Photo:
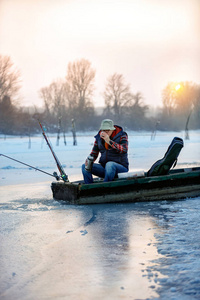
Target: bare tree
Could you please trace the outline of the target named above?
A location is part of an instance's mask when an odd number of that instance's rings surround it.
[[[190,111],[191,110],[193,106],[193,102],[195,101],[197,92],[197,87],[194,83],[186,81],[187,82],[180,82],[179,86],[181,87],[176,91],[176,101],[177,109],[182,112],[185,116],[188,116],[188,111]]]
[[[95,70],[91,68],[91,64],[87,59],[82,59],[68,64],[66,79],[66,88],[68,92],[68,100],[69,108],[75,113],[72,117],[76,118],[77,122],[81,128],[84,127],[85,122],[90,118],[90,116],[94,114],[94,111],[92,98],[94,90]]]
[[[44,87],[40,89],[39,94],[40,98],[42,98],[44,102],[44,104],[45,110],[47,114],[50,114],[52,106],[51,100],[50,91],[49,87]]]
[[[95,71],[91,67],[90,62],[82,58],[81,60],[68,64],[67,74],[65,80],[60,79],[52,82],[49,86],[41,88],[39,92],[41,98],[43,99],[45,108],[46,115],[48,116],[50,122],[58,122],[54,119],[57,119],[62,116],[63,123],[66,128],[66,123],[68,123],[68,126],[72,117],[77,120],[77,127],[83,129],[84,125],[94,113],[94,109],[92,101],[92,97],[94,89],[94,83]]]
[[[124,108],[126,119],[127,122],[131,128],[136,129],[144,129],[146,124],[146,119],[145,121],[146,115],[145,117],[147,110],[148,112],[148,105],[145,105],[144,102],[144,98],[142,94],[142,93],[139,92],[133,95],[133,101],[130,102],[129,105]]]
[[[170,82],[165,88],[162,92],[162,100],[164,109],[166,114],[169,116],[172,114],[177,105],[176,102],[176,84],[172,82]]]
[[[21,88],[20,82],[21,82],[19,70],[16,69],[9,56],[4,56],[0,55],[0,102],[2,102],[5,96],[10,97],[10,99],[14,100],[18,97],[20,88]]]
[[[162,97],[163,105],[166,111],[170,116],[170,113],[176,110],[180,113],[183,114],[188,115],[188,111],[190,111],[193,105],[196,100],[198,92],[198,86],[193,83],[189,82],[180,82],[179,84],[172,82],[170,82],[163,91],[162,93]]]
[[[133,104],[134,98],[134,97],[130,90],[130,89],[129,85],[125,84],[123,75],[115,73],[107,79],[107,82],[106,87],[104,92],[104,96],[105,104],[107,111],[113,111],[114,115],[119,120],[122,113],[122,108],[125,107],[130,106],[132,102]]]
[[[195,127],[200,129],[200,85],[197,85],[196,88],[196,95],[194,99],[193,100],[193,109],[195,120],[196,122]]]
[[[199,99],[200,91],[200,86],[191,82],[185,81],[187,82],[174,83],[176,82],[170,82],[163,91],[162,95],[163,105],[162,120],[162,124],[165,123],[167,129],[172,128],[173,123],[173,129],[182,129],[185,123],[187,128],[190,120],[191,124],[195,124],[192,126],[198,126],[199,111],[200,103]]]
[[[14,127],[15,119],[15,108],[12,104],[10,97],[6,96],[5,95],[0,103],[0,133],[12,133]]]
[[[66,79],[68,84],[70,88],[70,91],[77,96],[78,106],[83,109],[88,106],[91,106],[92,101],[91,100],[92,94],[93,96],[94,86],[95,70],[91,68],[91,64],[88,60],[82,59],[75,62],[71,63],[68,64],[67,74]]]
[[[41,88],[39,92],[40,97],[42,98],[44,102],[45,110],[49,115],[50,113],[57,118],[61,117],[63,112],[63,108],[65,108],[66,107],[67,97],[66,93],[65,84],[64,80],[58,79],[57,80],[52,82],[48,87]]]

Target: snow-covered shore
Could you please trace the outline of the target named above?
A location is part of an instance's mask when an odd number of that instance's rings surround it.
[[[156,299],[200,299],[200,220],[199,198],[176,201],[162,201],[154,203],[109,204],[103,205],[72,206],[53,200],[50,188],[52,177],[0,156],[0,267],[1,271],[0,280],[0,296],[1,300],[70,299]],[[129,153],[130,169],[135,170],[141,169],[146,170],[158,159],[162,158],[169,144],[174,136],[184,137],[184,133],[158,132],[154,141],[150,140],[150,133],[138,133],[130,132],[129,137]],[[31,149],[27,148],[29,144],[28,138],[11,137],[4,139],[0,139],[0,153],[4,154],[43,170],[51,174],[56,170],[55,163],[49,150],[42,137],[31,138]],[[74,147],[71,135],[67,136],[67,147],[60,138],[60,145],[56,147],[56,137],[50,138],[53,147],[71,180],[82,178],[80,171],[81,165],[90,151],[94,140],[92,134],[88,133],[77,137],[78,145]],[[180,155],[176,168],[184,166],[200,166],[200,132],[195,131],[190,133],[190,140],[184,141],[185,145]]]

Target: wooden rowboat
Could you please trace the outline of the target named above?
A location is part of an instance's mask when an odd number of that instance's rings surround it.
[[[84,184],[83,181],[75,182],[52,182],[51,186],[53,194],[53,198],[57,200],[63,200],[69,203],[78,205],[83,204],[116,203],[117,202],[137,202],[144,201],[167,200],[171,200],[187,198],[200,196],[200,167],[194,167],[196,168],[175,169],[170,171],[168,175],[147,177],[144,171],[142,175],[126,173],[126,178],[118,178],[111,182],[104,182],[100,180],[95,181],[93,184]]]

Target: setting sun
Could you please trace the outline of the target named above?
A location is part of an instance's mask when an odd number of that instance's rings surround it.
[[[178,91],[181,87],[180,83],[179,85],[178,83],[175,87],[175,90]]]

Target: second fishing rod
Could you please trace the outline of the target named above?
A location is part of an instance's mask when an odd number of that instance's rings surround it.
[[[56,162],[58,170],[59,170],[61,178],[64,182],[69,182],[68,176],[65,172],[55,153],[53,150],[53,149],[45,133],[45,132],[44,128],[39,120],[38,121],[38,122],[42,130],[43,137],[44,137],[49,148]]]

